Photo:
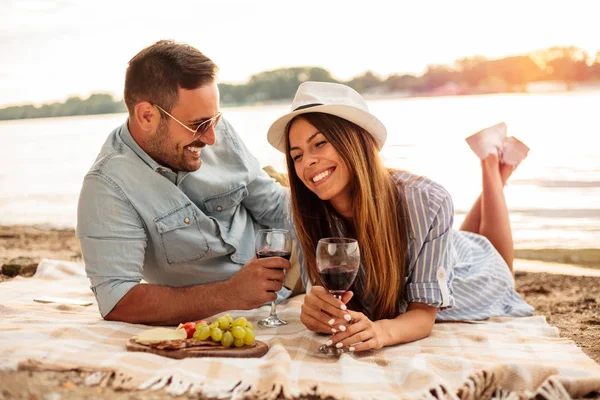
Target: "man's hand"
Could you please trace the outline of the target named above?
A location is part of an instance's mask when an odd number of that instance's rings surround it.
[[[288,270],[292,267],[289,261],[280,257],[269,257],[260,259],[254,258],[232,277],[226,281],[229,289],[227,295],[232,309],[251,309],[259,307],[268,302],[273,301],[277,298],[276,292],[281,289],[285,277],[284,270]]]
[[[345,304],[352,298],[353,294],[351,291],[345,292],[340,301],[330,293],[322,286],[313,286],[310,293],[305,296],[301,311],[300,320],[309,330],[324,333],[335,333],[341,330],[346,330],[345,326],[350,320],[350,315],[346,309]]]

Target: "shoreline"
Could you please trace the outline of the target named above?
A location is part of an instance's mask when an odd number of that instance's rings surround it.
[[[75,235],[75,229],[68,227],[56,227],[49,224],[21,225],[0,225],[0,267],[12,259],[17,258],[29,257],[35,259],[39,262],[42,258],[56,258],[57,252],[61,259],[72,261],[82,261],[79,243]],[[581,267],[600,271],[600,248],[563,249],[549,248],[515,248],[515,259],[527,260],[541,263],[562,264],[561,269],[567,274],[570,267]],[[31,246],[34,241],[36,244],[35,248]],[[543,272],[540,268],[536,268],[538,272]],[[573,268],[574,274],[577,268]]]
[[[461,88],[445,90],[443,85],[430,90],[416,91],[410,89],[400,90],[373,90],[362,93],[363,97],[369,101],[396,99],[406,100],[415,99],[423,99],[445,97],[462,97],[496,95],[546,95],[580,93],[592,93],[600,91],[600,80],[591,80],[575,84],[571,89],[567,89],[567,83],[560,81],[545,81],[541,83],[558,84],[558,87],[540,88],[535,87],[536,82],[529,82],[521,90],[513,90],[505,89],[501,90],[491,89],[485,90]],[[292,97],[282,99],[258,100],[238,103],[232,102],[224,102],[220,105],[224,108],[256,107],[286,105],[291,102]],[[42,116],[11,118],[0,118],[0,122],[9,121],[38,120],[42,119],[59,118],[84,117],[127,113],[126,109],[117,111],[94,113],[51,116]],[[12,108],[34,106],[37,110],[43,106],[64,104],[58,100],[37,104],[29,102],[19,103],[7,103],[0,106],[0,111]],[[100,92],[94,94],[103,95],[108,94],[114,98],[113,93]],[[122,98],[116,98],[115,103],[124,104]],[[85,101],[81,96],[75,96]],[[535,84],[528,88],[528,84]]]

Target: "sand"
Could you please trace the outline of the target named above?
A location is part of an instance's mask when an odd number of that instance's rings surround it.
[[[537,315],[544,315],[550,324],[559,327],[561,336],[571,339],[588,355],[600,364],[600,270],[575,269],[568,265],[543,262],[517,260],[515,264],[517,289],[526,300],[535,307]],[[18,371],[16,372],[0,373],[0,399],[46,399],[50,400],[86,398],[152,399],[166,396],[166,392],[116,392],[108,388],[84,387],[83,380],[88,373],[75,371],[60,372],[48,371]],[[2,269],[11,274],[20,270],[21,275],[30,276],[35,272],[35,266],[43,258],[60,259],[81,262],[81,251],[73,230],[57,230],[34,227],[18,226],[0,226],[0,265],[9,266]],[[0,282],[12,278],[4,274],[0,274]],[[531,272],[544,270],[553,272]],[[11,263],[20,267],[10,267]],[[570,275],[575,272],[581,275]],[[582,274],[597,275],[588,276]],[[185,396],[177,398],[189,398]]]

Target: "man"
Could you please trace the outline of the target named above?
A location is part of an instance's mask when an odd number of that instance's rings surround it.
[[[194,47],[169,41],[160,41],[139,52],[129,63],[126,74],[124,96],[129,114],[128,120],[110,134],[93,166],[85,177],[79,200],[77,233],[80,240],[87,274],[99,305],[100,312],[105,319],[150,324],[171,324],[204,318],[226,310],[255,308],[276,298],[290,263],[282,258],[255,259],[254,239],[256,230],[262,226],[283,227],[286,220],[285,190],[262,171],[256,158],[251,155],[234,130],[219,111],[219,94],[215,79],[217,66]]]

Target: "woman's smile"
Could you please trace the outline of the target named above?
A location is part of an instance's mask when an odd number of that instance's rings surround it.
[[[310,179],[310,180],[314,186],[317,186],[323,184],[323,182],[329,179],[329,178],[333,173],[336,169],[334,166],[323,171],[321,171],[313,175]]]

